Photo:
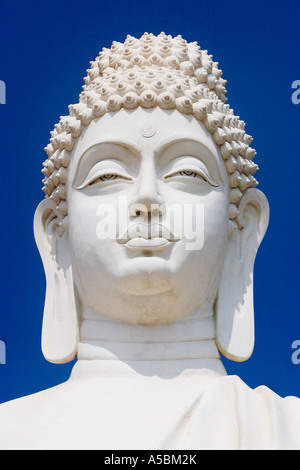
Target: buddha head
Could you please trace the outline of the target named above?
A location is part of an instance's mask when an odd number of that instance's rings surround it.
[[[226,81],[222,79],[222,72],[211,56],[196,43],[188,43],[180,36],[172,37],[162,33],[156,36],[146,33],[139,39],[128,36],[123,44],[115,41],[110,49],[104,48],[90,65],[78,104],[69,106],[69,115],[61,117],[53,132],[46,148],[47,158],[43,165],[45,198],[36,209],[34,228],[36,241],[44,264],[47,284],[43,326],[42,349],[47,360],[57,363],[70,361],[76,356],[82,311],[87,309],[121,323],[148,325],[172,323],[201,311],[214,310],[217,346],[224,355],[232,360],[243,361],[251,356],[254,344],[253,269],[256,253],[268,226],[269,212],[267,198],[256,187],[258,183],[254,177],[258,167],[253,161],[256,151],[250,147],[252,139],[244,130],[245,124],[226,103]]]

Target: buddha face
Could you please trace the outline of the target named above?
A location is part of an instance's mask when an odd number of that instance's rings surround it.
[[[69,235],[74,281],[82,308],[87,308],[116,320],[129,323],[152,324],[174,321],[210,307],[215,299],[227,241],[229,196],[228,176],[218,150],[210,134],[200,122],[192,116],[156,108],[149,110],[138,108],[133,111],[121,110],[115,113],[107,113],[102,117],[91,122],[82,134],[73,151],[68,176],[68,193]]]

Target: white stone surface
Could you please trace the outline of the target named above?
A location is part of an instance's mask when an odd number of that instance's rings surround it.
[[[299,431],[300,411],[299,400],[293,397],[283,399],[264,386],[253,390],[236,376],[219,375],[197,363],[193,371],[185,364],[181,373],[166,375],[170,365],[164,364],[165,370],[160,372],[156,364],[143,364],[139,371],[134,364],[127,364],[123,361],[101,360],[79,360],[69,381],[54,388],[1,406],[0,449],[58,449],[151,450],[214,450],[299,449]],[[211,367],[208,360],[206,366]]]
[[[146,35],[139,41],[129,37],[125,46],[115,42],[111,51],[105,49],[91,66],[79,105],[70,106],[70,116],[61,118],[46,149],[48,156],[43,169],[46,198],[37,208],[34,227],[36,240],[44,266],[47,283],[41,348],[47,360],[58,364],[78,358],[69,380],[55,388],[0,405],[0,449],[300,449],[300,400],[294,397],[281,398],[264,386],[252,390],[236,376],[227,376],[218,351],[233,360],[242,361],[251,357],[254,344],[253,269],[256,254],[268,225],[269,209],[266,197],[256,188],[254,154],[243,124],[224,103],[226,90],[216,63],[194,43],[188,46],[182,38]],[[152,40],[152,55],[147,48]]]

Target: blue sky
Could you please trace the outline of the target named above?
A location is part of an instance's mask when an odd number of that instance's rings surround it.
[[[248,1],[158,0],[147,2],[96,1],[36,0],[18,1],[2,2],[0,9],[0,79],[6,83],[7,104],[0,106],[0,147],[2,168],[1,199],[1,282],[0,339],[6,342],[7,365],[0,365],[0,403],[45,389],[68,379],[73,363],[59,366],[47,363],[42,356],[40,342],[45,286],[44,272],[34,240],[32,227],[35,208],[43,196],[41,189],[41,165],[45,155],[43,150],[49,139],[49,134],[60,115],[67,114],[67,105],[77,102],[86,70],[103,47],[110,47],[113,40],[123,41],[128,33],[139,38],[145,31],[154,33],[181,34],[187,41],[196,41],[218,61],[226,79],[228,103],[246,123],[246,131],[254,137],[253,145],[257,152],[259,188],[268,196],[271,210],[269,229],[258,253],[254,272],[255,292],[256,341],[253,356],[245,363],[225,362],[228,373],[238,375],[251,387],[266,385],[282,396],[293,395],[300,396],[300,366],[292,363],[292,343],[300,338],[299,279],[299,250],[300,154],[299,150],[300,106],[292,103],[292,82],[300,79],[300,4],[298,0]]]

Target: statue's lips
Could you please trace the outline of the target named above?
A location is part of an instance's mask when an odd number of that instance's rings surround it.
[[[170,245],[180,240],[180,237],[176,235],[169,230],[161,224],[147,225],[139,223],[133,225],[129,227],[127,231],[117,239],[118,243],[119,243],[129,248],[138,249],[151,249],[149,250],[161,249]]]
[[[128,241],[125,245],[127,248],[145,250],[156,250],[161,249],[170,245],[173,243],[166,239],[162,237],[158,237],[149,239],[138,237],[139,238],[134,238]]]

